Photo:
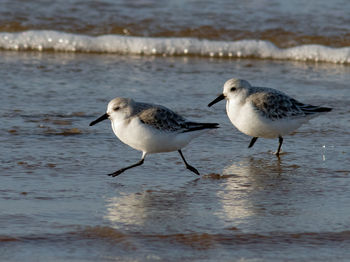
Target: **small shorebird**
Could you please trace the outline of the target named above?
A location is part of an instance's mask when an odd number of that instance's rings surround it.
[[[94,121],[89,124],[92,126],[106,119],[111,119],[112,128],[116,136],[124,143],[137,150],[142,151],[142,157],[140,161],[130,166],[125,167],[109,175],[114,177],[131,168],[142,165],[147,154],[165,152],[178,151],[187,169],[199,175],[198,170],[192,166],[188,164],[183,155],[181,148],[185,147],[190,141],[208,129],[218,128],[218,123],[198,123],[189,121],[167,108],[159,105],[144,103],[140,103],[128,98],[121,98],[117,97],[109,102],[106,113]]]
[[[231,122],[238,130],[247,135],[253,137],[248,147],[251,148],[259,137],[266,138],[279,138],[279,143],[278,148],[275,154],[279,156],[283,140],[283,136],[288,134],[295,130],[310,119],[322,113],[331,111],[332,108],[316,106],[301,103],[280,91],[270,88],[251,86],[248,81],[234,78],[229,80],[224,84],[223,91],[215,100],[208,104],[208,107],[226,98],[226,108],[227,114]]]

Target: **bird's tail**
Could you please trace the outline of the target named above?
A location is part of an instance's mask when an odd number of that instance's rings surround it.
[[[304,104],[300,102],[296,101],[294,101],[298,108],[299,107],[306,115],[310,115],[320,113],[329,112],[333,109],[332,108],[316,106],[308,104]]]
[[[301,108],[306,115],[314,114],[319,113],[329,112],[333,109],[328,107],[324,107],[309,105],[304,105],[302,106],[301,107]]]
[[[186,125],[186,130],[183,131],[183,133],[206,129],[214,129],[219,128],[219,124],[217,123],[201,123],[191,122],[187,122]]]

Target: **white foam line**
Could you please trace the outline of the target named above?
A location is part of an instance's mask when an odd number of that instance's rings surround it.
[[[267,41],[259,40],[219,41],[202,40],[191,38],[164,38],[138,37],[114,35],[90,36],[66,33],[55,31],[28,31],[17,33],[0,33],[0,49],[21,51],[32,50],[40,51],[79,52],[113,53],[120,54],[156,55],[171,56],[195,56],[233,58],[253,58],[304,61],[327,62],[346,64],[350,62],[350,47],[335,48],[319,45],[304,45],[282,49]]]

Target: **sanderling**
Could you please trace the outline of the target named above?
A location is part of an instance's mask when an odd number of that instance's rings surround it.
[[[181,148],[185,147],[191,140],[207,129],[219,128],[217,123],[198,123],[189,121],[167,108],[159,105],[144,103],[140,103],[128,98],[121,98],[117,97],[109,102],[106,113],[94,121],[89,124],[91,126],[106,119],[110,119],[114,133],[122,142],[137,150],[142,151],[142,156],[140,161],[134,164],[121,169],[108,175],[115,177],[131,168],[142,165],[147,154],[165,152],[178,151],[187,169],[199,175],[198,170],[192,166],[188,164],[183,155]]]
[[[312,118],[323,112],[329,112],[333,108],[315,106],[301,103],[280,91],[270,88],[251,86],[247,80],[233,79],[228,80],[224,85],[223,92],[214,100],[208,104],[209,107],[223,99],[227,99],[226,107],[227,115],[234,126],[243,133],[253,137],[248,147],[251,148],[259,137],[266,138],[279,138],[279,143],[278,148],[275,154],[279,156],[283,140],[283,136],[290,133]]]

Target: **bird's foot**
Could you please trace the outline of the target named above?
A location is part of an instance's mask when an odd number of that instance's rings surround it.
[[[279,153],[278,151],[272,153],[275,155],[277,155],[275,156],[279,158],[281,155],[287,154],[285,153],[287,152],[283,152],[282,149]]]
[[[108,174],[108,176],[115,177],[119,175],[125,171],[124,167],[123,169],[118,170],[110,174]]]
[[[187,165],[186,164],[186,168],[198,175],[200,175],[199,171],[195,168],[193,166]]]

